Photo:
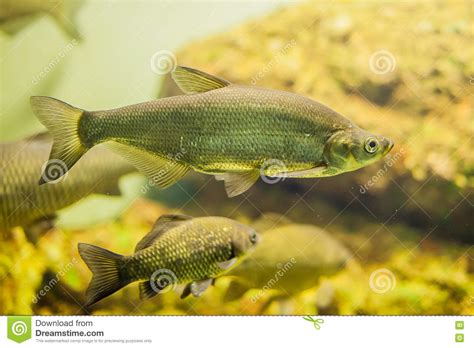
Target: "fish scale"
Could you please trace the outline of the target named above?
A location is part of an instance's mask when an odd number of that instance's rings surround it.
[[[193,227],[184,226],[166,234],[161,238],[151,247],[141,251],[126,259],[128,269],[127,273],[131,280],[138,280],[149,279],[152,274],[156,271],[163,270],[170,270],[174,275],[178,283],[208,277],[216,274],[221,271],[216,263],[229,259],[232,254],[228,233],[220,229],[213,229],[212,226],[205,228],[201,226]],[[204,237],[208,237],[210,234],[216,237],[214,243],[204,244],[200,248],[196,248],[194,241]],[[185,262],[178,262],[178,260],[185,260]]]

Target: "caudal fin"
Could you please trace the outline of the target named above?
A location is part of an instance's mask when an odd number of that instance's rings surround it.
[[[81,256],[93,274],[92,278],[86,293],[87,301],[85,305],[87,307],[114,293],[129,283],[131,281],[124,276],[123,268],[124,262],[124,256],[117,254],[97,246],[83,243],[78,243],[78,250]]]
[[[49,97],[33,96],[30,100],[32,109],[42,124],[46,126],[50,132],[53,138],[53,144],[50,155],[49,160],[43,168],[43,172],[39,181],[39,185],[49,182],[54,181],[65,175],[87,150],[81,143],[78,132],[78,124],[84,110],[72,106],[59,100]]]

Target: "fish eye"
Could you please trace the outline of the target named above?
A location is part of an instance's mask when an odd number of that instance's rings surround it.
[[[249,238],[252,244],[255,244],[257,241],[257,235],[254,231],[253,233],[251,233]]]
[[[365,143],[365,149],[368,153],[372,153],[371,154],[376,152],[379,146],[379,145],[378,141],[374,138],[368,138]]]

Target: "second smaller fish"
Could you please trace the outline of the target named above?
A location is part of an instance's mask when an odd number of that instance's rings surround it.
[[[128,256],[119,255],[94,245],[79,243],[78,248],[81,256],[94,275],[87,290],[87,307],[112,294],[128,284],[137,281],[141,281],[139,287],[141,299],[150,298],[166,288],[178,284],[187,284],[181,296],[183,298],[191,294],[199,296],[213,283],[213,279],[222,274],[232,267],[246,255],[257,242],[257,235],[254,229],[230,219],[221,217],[208,217],[194,218],[182,215],[164,215],[158,219],[150,232],[137,244],[134,255]]]

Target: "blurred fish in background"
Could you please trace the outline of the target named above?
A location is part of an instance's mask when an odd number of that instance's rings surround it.
[[[226,293],[224,300],[229,301],[240,299],[250,289],[261,289],[252,291],[251,302],[263,302],[261,309],[262,313],[274,300],[288,299],[305,290],[316,286],[322,276],[328,276],[344,269],[351,256],[350,252],[342,243],[322,229],[313,225],[286,222],[275,224],[270,228],[264,231],[258,230],[261,234],[261,241],[252,254],[238,266],[227,274],[233,278]],[[263,225],[261,218],[254,226]]]
[[[91,194],[111,195],[115,196],[120,195],[119,180],[122,176],[135,171],[134,167],[117,155],[102,147],[95,150],[88,155],[82,163],[72,170],[69,175],[62,180],[55,181],[52,185],[38,186],[38,175],[46,164],[48,156],[53,140],[47,132],[37,134],[21,140],[0,144],[0,230],[5,231],[16,226],[22,226],[31,241],[36,242],[40,235],[51,227],[56,215],[56,211],[68,206]],[[60,162],[56,162],[50,165],[50,171],[46,175],[53,179],[63,172],[64,168]]]
[[[14,35],[36,20],[41,15],[48,15],[52,17],[64,31],[68,35],[72,38],[79,40],[81,36],[74,21],[76,13],[81,6],[83,2],[82,0],[2,0],[0,3],[0,30],[9,35]]]

